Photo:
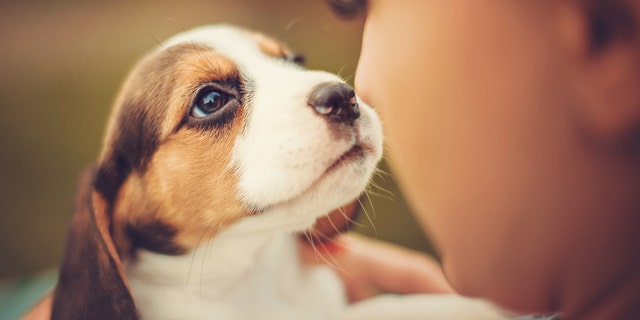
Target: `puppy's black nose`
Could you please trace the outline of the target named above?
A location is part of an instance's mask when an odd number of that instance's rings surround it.
[[[315,109],[316,112],[334,122],[351,124],[360,116],[359,107],[357,103],[354,90],[347,84],[336,82],[327,82],[319,85],[313,89],[308,100],[308,104]]]

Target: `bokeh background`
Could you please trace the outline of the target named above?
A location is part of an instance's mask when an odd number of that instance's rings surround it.
[[[283,40],[306,57],[308,67],[338,73],[352,83],[360,47],[363,20],[345,21],[335,16],[322,0],[317,0],[135,1],[24,1],[0,1],[0,282],[56,268],[61,259],[66,228],[71,216],[72,202],[77,180],[83,168],[95,159],[101,145],[102,135],[114,96],[128,70],[139,57],[170,36],[197,25],[223,22],[238,24],[265,32]],[[411,216],[391,175],[379,175],[374,182],[382,188],[372,188],[379,196],[371,195],[373,206],[367,208],[369,218],[361,216],[358,232],[420,250],[431,252],[431,247]],[[383,171],[390,171],[382,164]]]

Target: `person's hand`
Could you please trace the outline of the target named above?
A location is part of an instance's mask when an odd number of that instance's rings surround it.
[[[381,293],[395,293],[399,294],[422,293],[455,293],[443,275],[440,265],[432,258],[424,254],[395,245],[353,234],[339,235],[325,243],[316,243],[312,245],[305,241],[300,241],[300,252],[303,263],[310,264],[326,264],[334,268],[344,283],[349,301],[355,302],[373,297]]]

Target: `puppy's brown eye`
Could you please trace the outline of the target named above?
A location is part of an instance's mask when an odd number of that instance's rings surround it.
[[[206,90],[199,94],[194,103],[191,109],[190,113],[192,117],[199,118],[204,118],[220,109],[227,103],[228,99],[227,95],[221,92],[214,90]]]

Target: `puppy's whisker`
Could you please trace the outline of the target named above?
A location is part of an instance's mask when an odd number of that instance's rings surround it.
[[[322,246],[322,247],[334,263],[334,268],[343,272],[347,272],[346,271],[342,266],[339,261],[335,258],[334,254],[329,251],[326,247],[327,246]],[[318,236],[324,238],[323,242],[333,244],[338,246],[342,246],[343,244],[334,237],[330,237],[326,235],[322,234],[318,234]]]
[[[363,210],[364,215],[369,223],[374,232],[374,237],[377,238],[378,236],[378,232],[376,227],[372,219],[366,209],[364,205],[361,202],[359,198],[358,200],[357,200],[360,205],[362,210]]]
[[[286,31],[290,31],[295,25],[302,22],[302,20],[300,19],[297,19],[293,20],[286,25],[284,30]]]
[[[334,223],[332,219],[331,220],[331,216],[328,216],[327,219],[332,227],[333,227],[334,231],[336,231],[336,233],[340,233],[341,231]]]
[[[177,60],[189,66],[202,70],[206,71],[206,67],[211,69],[212,67],[208,60],[202,57],[202,50],[196,46],[193,42],[191,43],[194,48],[196,52],[200,57],[200,61],[206,66],[204,67],[199,64],[184,58],[183,56],[174,52],[171,48],[167,47],[161,42],[151,33],[149,31],[149,34],[152,38],[164,51],[168,53]]]
[[[327,256],[329,257],[330,261],[329,261],[325,257],[324,261],[332,268],[339,271],[344,272],[345,270],[339,262],[327,248],[324,244],[320,246]],[[320,255],[323,256],[325,255]]]
[[[307,241],[311,246],[312,247],[314,252],[314,255],[317,259],[317,257],[319,254],[319,253],[315,245],[315,244],[314,240],[316,239],[314,230],[310,230],[309,232],[305,232],[304,235],[306,237]]]
[[[381,198],[389,201],[393,203],[396,203],[396,199],[394,197],[390,197],[385,194],[377,192],[371,189],[370,189],[366,191],[368,192],[367,193],[374,196],[378,198]]]
[[[373,191],[373,187],[374,188],[382,192],[381,196],[383,194],[384,194],[386,199],[393,200],[395,199],[395,194],[379,185],[376,181],[372,180],[369,185],[368,187],[370,191]]]
[[[374,170],[374,174],[382,178],[387,177],[389,177],[393,179],[393,175],[391,173],[384,170],[378,167],[377,166]]]
[[[209,219],[209,221],[203,231],[198,240],[197,245],[193,251],[192,249],[192,257],[189,269],[187,274],[185,286],[188,287],[194,263],[196,257],[198,252],[197,251],[203,248],[201,247],[202,242],[205,237],[205,235],[209,233],[210,228],[211,228],[214,221],[214,219]]]
[[[382,145],[382,148],[383,154],[388,154],[389,148],[386,144],[386,143]]]
[[[180,55],[177,54],[164,45],[165,44],[161,42],[150,32],[148,32],[149,36],[157,43],[160,48],[161,48],[166,52],[170,54],[175,58],[180,61],[181,61],[185,62],[184,58]]]
[[[344,66],[343,64],[339,70],[338,69],[337,75],[342,78],[344,79],[342,75],[341,75],[344,70],[347,66],[345,63]]]
[[[368,196],[372,196],[384,199],[389,201],[395,203],[396,201],[395,197],[391,197],[384,193],[378,192],[377,192],[375,188],[376,187],[370,186],[366,189],[365,193],[366,192]]]
[[[201,66],[196,64],[192,64],[192,66],[201,68],[201,70],[206,71],[206,68],[209,68],[209,70],[215,70],[213,65],[210,60],[205,57],[204,52],[201,47],[197,46],[194,40],[190,36],[188,40],[191,45],[199,57],[199,61],[206,67],[204,68]],[[175,19],[169,17],[165,17],[164,19],[175,24],[184,34],[188,31]]]
[[[371,181],[368,187],[369,187],[369,190],[374,191],[379,191],[387,197],[389,197],[394,198],[395,196],[393,193],[381,186],[378,182],[374,181]]]
[[[174,23],[183,33],[186,33],[187,30],[176,20],[170,17],[164,17],[164,20]],[[189,37],[189,42],[191,42],[191,44],[194,44],[193,39]]]
[[[345,219],[346,220],[351,224],[357,226],[363,226],[362,224],[353,219],[348,215],[344,212],[342,208],[338,209],[338,210]]]
[[[203,258],[203,261],[201,265],[200,281],[199,285],[199,289],[202,294],[203,291],[203,277],[205,273],[205,266],[209,258],[209,256],[214,247],[212,245],[212,241],[207,241]],[[216,232],[220,229],[220,224],[215,224],[217,225],[212,225],[212,227],[206,229],[209,229],[209,234],[208,238],[211,239]]]
[[[351,74],[344,76],[340,75],[340,78],[344,81],[348,83],[353,83],[354,75],[356,74],[352,73]],[[346,65],[341,68],[341,71],[343,71],[342,69],[346,68]]]
[[[200,69],[204,71],[211,70],[219,70],[220,66],[219,62],[215,61],[218,63],[217,69],[213,64],[212,61],[205,56],[203,51],[201,47],[198,47],[194,41],[190,39],[190,43],[195,51],[198,55],[198,59],[202,64],[204,66],[197,65]]]
[[[177,20],[170,17],[164,17],[164,20],[174,23],[184,34],[187,31]]]
[[[368,187],[367,192],[368,193],[377,197],[385,199],[390,201],[391,202],[396,202],[396,198],[393,194],[381,187],[372,185]],[[377,190],[381,191],[383,192],[377,192],[379,191]]]
[[[376,218],[376,212],[375,207],[371,198],[371,195],[368,189],[367,191],[366,189],[365,194],[365,195],[367,199],[370,209],[371,208],[373,215],[374,218]]]
[[[216,67],[214,67],[213,62],[204,55],[204,51],[196,46],[195,42],[191,41],[191,43],[197,53],[199,57],[199,59],[205,67],[205,68],[201,68],[202,70],[206,71],[206,68],[209,68],[209,70],[219,70],[220,68],[220,64],[217,60],[216,63],[219,65]]]
[[[328,236],[315,230],[311,230],[314,234],[314,238],[326,243],[327,242],[333,243],[336,244],[340,244],[340,241],[336,240],[336,238],[331,236]]]
[[[320,238],[322,236],[327,237],[314,231],[315,230],[311,230],[311,232],[305,234],[310,244],[314,250],[315,256],[320,258],[324,263],[328,265],[332,268],[338,270],[343,271],[342,267],[327,248],[323,245],[320,246],[330,259],[330,260],[319,250],[312,238],[312,237],[321,241]],[[313,236],[310,235],[313,234]]]

